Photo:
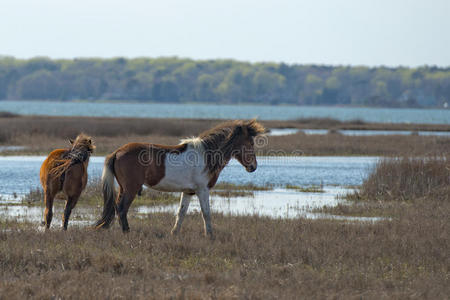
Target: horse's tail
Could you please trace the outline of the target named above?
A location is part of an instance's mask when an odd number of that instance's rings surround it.
[[[104,206],[102,215],[101,219],[96,222],[95,227],[96,229],[101,228],[108,228],[113,220],[115,215],[115,206],[114,202],[116,195],[114,184],[115,175],[114,166],[116,156],[115,152],[106,157],[102,175],[102,187],[104,202]]]

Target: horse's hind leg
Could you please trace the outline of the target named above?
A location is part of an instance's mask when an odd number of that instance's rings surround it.
[[[129,231],[129,227],[127,219],[127,213],[131,204],[135,197],[137,192],[137,189],[132,191],[127,190],[121,191],[121,192],[118,198],[118,202],[116,206],[119,219],[123,232],[127,232]]]
[[[177,215],[175,224],[171,232],[171,234],[176,235],[179,231],[181,227],[184,218],[189,206],[192,195],[184,192],[181,195],[180,203]]]
[[[65,206],[65,207],[63,215],[63,230],[67,230],[68,224],[72,209],[74,208],[78,200],[79,196],[68,196]]]
[[[53,210],[53,203],[54,197],[55,195],[48,190],[50,189],[46,189],[44,199],[45,204],[44,219],[44,223],[47,229],[49,230],[52,219],[53,213],[52,208]]]

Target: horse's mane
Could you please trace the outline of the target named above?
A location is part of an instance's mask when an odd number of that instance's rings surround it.
[[[80,133],[73,142],[71,139],[72,147],[67,149],[63,156],[59,159],[54,162],[57,165],[50,171],[52,175],[56,176],[60,176],[66,172],[71,166],[77,163],[83,163],[88,160],[95,148],[92,142],[92,138],[83,133]]]
[[[225,122],[220,124],[213,128],[203,132],[198,137],[182,140],[182,143],[190,143],[195,147],[202,146],[205,153],[206,163],[209,174],[211,175],[221,171],[231,158],[233,150],[235,150],[236,142],[241,141],[240,137],[255,137],[266,132],[264,127],[254,119],[248,121],[238,120]]]

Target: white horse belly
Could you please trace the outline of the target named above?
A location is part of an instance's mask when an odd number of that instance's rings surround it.
[[[202,153],[201,153],[195,149],[190,149],[180,154],[168,154],[165,159],[165,176],[155,185],[150,188],[163,191],[181,191],[192,192],[203,186],[207,186],[209,180],[206,171]]]

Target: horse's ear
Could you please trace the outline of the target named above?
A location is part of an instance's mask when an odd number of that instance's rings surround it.
[[[73,145],[74,141],[73,139],[69,139],[70,144]]]

